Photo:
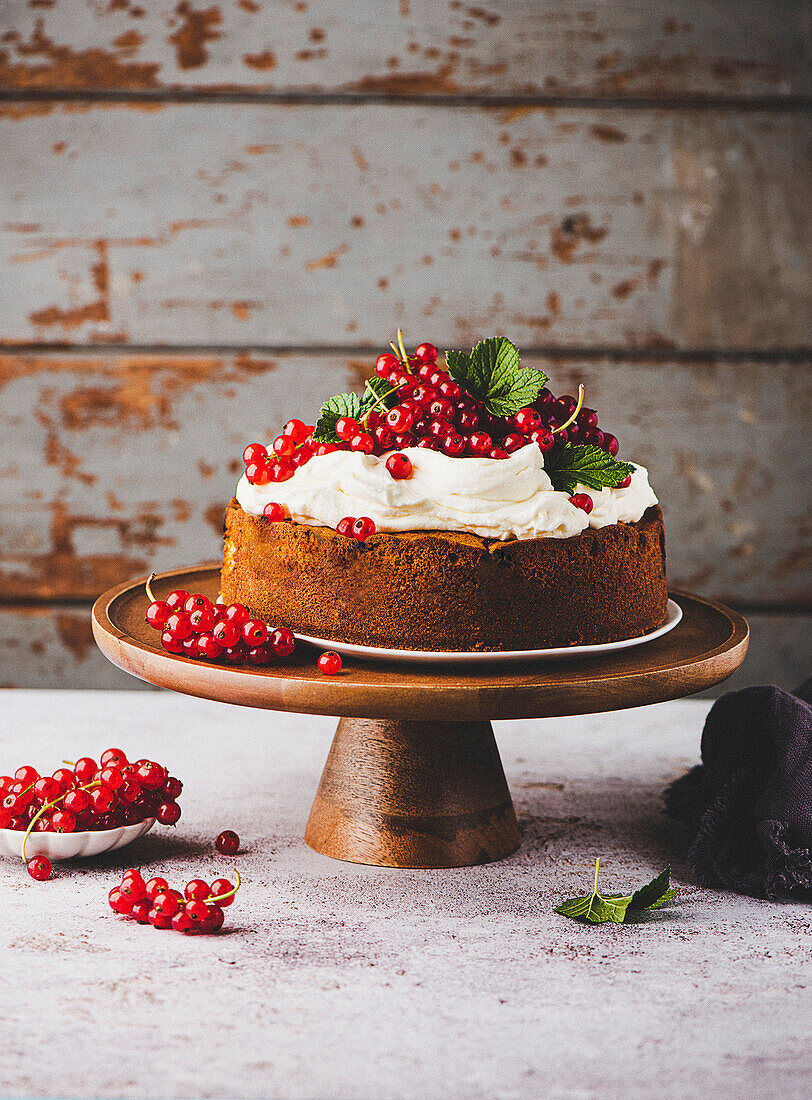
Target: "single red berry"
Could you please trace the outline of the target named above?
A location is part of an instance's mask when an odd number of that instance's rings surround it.
[[[555,438],[549,430],[545,429],[536,429],[530,435],[530,441],[538,446],[542,453],[546,453],[551,450],[555,443]]]
[[[213,616],[214,610],[214,606],[208,598],[199,593],[194,593],[187,598],[183,610],[189,615],[196,610],[205,610],[210,611]]]
[[[121,892],[120,888],[114,888],[109,892],[108,897],[109,904],[112,910],[119,915],[125,916],[129,916],[132,911],[135,899]]]
[[[209,907],[204,901],[194,900],[188,902],[185,907],[185,911],[194,926],[198,926],[205,922],[209,916]]]
[[[372,436],[367,432],[361,432],[352,437],[350,444],[350,450],[357,452],[362,452],[369,455],[374,450],[375,442]]]
[[[426,435],[418,439],[417,446],[424,449],[430,449],[438,452],[441,448],[440,442],[433,436]]]
[[[37,799],[43,803],[52,801],[58,797],[61,792],[60,785],[56,780],[51,777],[42,777],[35,782],[34,787],[34,793]]]
[[[181,809],[177,803],[173,801],[166,801],[159,805],[156,816],[159,823],[163,825],[170,826],[175,825],[180,818],[181,814]]]
[[[157,894],[152,900],[152,908],[163,916],[171,918],[180,909],[180,905],[174,893],[174,892],[165,891]]]
[[[15,773],[14,777],[16,781],[21,783],[26,787],[36,782],[39,778],[39,773],[32,765],[27,765],[19,768]]]
[[[140,871],[136,868],[130,868],[124,871],[122,878],[122,882],[126,879],[132,879],[143,884],[144,880]]]
[[[388,411],[386,418],[386,422],[389,428],[395,433],[399,434],[410,430],[414,422],[414,413],[412,409],[403,405],[398,405]]]
[[[268,644],[262,644],[262,645],[254,647],[248,649],[247,656],[248,662],[253,665],[259,667],[263,667],[268,665],[272,662],[274,654],[272,650]]]
[[[181,642],[190,636],[193,632],[193,627],[188,614],[181,612],[173,612],[168,618],[165,625],[167,634],[174,639]]]
[[[156,791],[162,787],[167,777],[167,772],[161,765],[153,761],[145,761],[140,763],[136,771],[136,775],[141,785],[150,791]]]
[[[331,443],[319,443],[316,447],[314,454],[317,458],[334,452],[339,449],[337,446]]]
[[[197,646],[200,656],[210,660],[216,659],[221,655],[223,647],[215,638],[211,633],[203,633],[198,636],[197,641]]]
[[[130,916],[140,924],[145,924],[149,923],[149,914],[151,910],[151,901],[144,899],[137,902],[133,905]]]
[[[408,456],[399,452],[396,452],[389,456],[386,462],[386,467],[392,478],[396,480],[401,480],[409,478],[412,474],[413,466]]]
[[[487,457],[496,460],[501,460],[505,459],[509,456],[507,451],[500,447],[492,447]]]
[[[54,831],[60,833],[70,833],[75,831],[77,822],[75,817],[70,811],[57,809],[51,816],[51,824]]]
[[[390,372],[398,368],[399,362],[397,358],[391,353],[384,353],[378,356],[375,365],[375,373],[380,377],[387,378]]]
[[[543,422],[540,413],[531,407],[524,407],[514,414],[513,421],[518,431],[525,435],[539,428]]]
[[[211,632],[211,635],[218,644],[223,648],[229,648],[235,645],[240,639],[240,627],[236,624],[228,620],[222,620],[216,623]]]
[[[184,908],[179,908],[171,920],[171,925],[172,929],[178,932],[189,932],[193,927],[193,922],[186,912]]]
[[[242,638],[247,646],[254,647],[261,645],[266,641],[268,634],[267,626],[262,620],[256,619],[248,619],[243,625],[241,629]]]
[[[589,514],[593,509],[593,500],[588,494],[582,493],[577,493],[569,498],[571,504]]]
[[[617,455],[619,448],[619,443],[616,437],[611,433],[604,432],[603,435],[602,449],[608,453],[613,457]]]
[[[263,514],[270,522],[281,522],[287,517],[283,506],[274,502],[270,502],[264,507]]]
[[[583,443],[597,446],[603,449],[604,439],[604,435],[603,431],[597,428],[587,428],[583,435],[582,439]]]
[[[205,921],[201,923],[200,930],[208,934],[215,933],[221,928],[224,922],[224,914],[222,908],[216,904],[210,904],[208,916]]]
[[[507,434],[502,444],[503,449],[509,453],[524,447],[527,441],[523,435],[517,432]]]
[[[172,918],[165,916],[158,910],[153,907],[149,910],[148,921],[154,928],[162,930],[170,929],[172,926]]]
[[[268,484],[272,479],[271,465],[267,461],[261,462],[253,462],[246,466],[245,472],[245,476],[249,483],[259,485]]]
[[[231,665],[238,666],[244,663],[246,656],[246,649],[240,642],[234,646],[223,649],[221,656],[221,660]]]
[[[468,448],[473,456],[482,457],[488,454],[493,444],[491,437],[487,432],[473,432],[468,439]]]
[[[443,452],[451,457],[458,457],[462,455],[466,448],[466,441],[462,436],[452,431],[443,439],[442,446]]]
[[[261,443],[251,443],[246,446],[243,452],[243,462],[247,465],[253,463],[262,463],[266,461],[268,457],[267,450]]]
[[[0,805],[0,830],[9,828],[13,817],[11,811]]]
[[[120,769],[116,767],[104,767],[99,777],[105,785],[116,791],[124,784],[124,776]]]
[[[240,845],[240,838],[233,830],[225,830],[219,834],[215,841],[215,847],[220,854],[232,856],[238,852]]]
[[[145,893],[148,900],[152,902],[158,894],[165,892],[169,889],[167,881],[161,877],[155,877],[146,882],[145,887]]]
[[[235,623],[240,626],[248,620],[250,616],[248,611],[243,604],[232,604],[225,607],[224,615],[226,619]]]
[[[272,448],[275,454],[284,457],[289,457],[293,455],[298,445],[292,436],[281,435],[273,441]]]
[[[87,810],[90,805],[90,798],[87,791],[79,789],[75,789],[67,792],[64,797],[63,801],[63,805],[66,810],[74,814],[80,814]]]
[[[100,756],[100,766],[103,767],[111,766],[121,768],[127,766],[129,762],[125,753],[121,749],[115,748],[109,748]]]
[[[631,476],[629,475],[619,483],[616,487],[621,489],[629,487],[631,483]]]
[[[161,644],[165,651],[175,654],[183,654],[189,639],[181,640],[175,637],[167,631],[161,635]]]
[[[357,518],[352,526],[352,535],[357,541],[364,542],[375,533],[376,529],[374,522],[368,517],[361,516]]]
[[[194,631],[199,634],[209,633],[214,624],[215,618],[214,609],[198,608],[189,613],[189,620]]]
[[[27,861],[27,869],[30,876],[38,881],[44,881],[50,878],[52,871],[52,865],[49,859],[44,856],[36,856]]]
[[[421,362],[436,362],[438,352],[436,347],[432,343],[425,342],[418,345],[414,354],[415,359]]]
[[[326,651],[320,655],[318,662],[318,667],[320,672],[325,675],[331,676],[336,674],[342,669],[342,660],[339,654],[333,651]]]
[[[293,418],[286,423],[282,430],[281,435],[291,437],[297,444],[303,442],[307,434],[307,427],[301,420]]]
[[[145,617],[148,624],[155,629],[161,629],[171,613],[171,609],[166,601],[158,600],[153,602],[148,606]]]
[[[271,631],[268,638],[268,644],[275,655],[281,657],[289,656],[293,651],[295,647],[295,639],[293,633],[288,628],[282,627]]]
[[[177,778],[172,776],[168,776],[161,789],[163,796],[171,800],[176,800],[182,792],[183,788],[183,783]]]
[[[130,898],[130,901],[134,904],[142,900],[146,897],[145,885],[143,880],[138,880],[125,876],[123,879],[119,889],[122,894]]]
[[[182,647],[181,652],[187,657],[194,659],[198,658],[200,655],[198,647],[198,636],[194,634],[180,643]]]
[[[480,419],[479,413],[475,411],[471,412],[466,410],[461,411],[457,411],[455,418],[458,427],[462,433],[470,433],[478,427]]]
[[[209,896],[216,900],[216,904],[221,907],[227,907],[233,904],[234,900],[234,894],[228,897],[221,896],[230,893],[234,890],[234,885],[228,880],[221,878],[212,882]]]
[[[182,610],[186,600],[189,598],[190,593],[185,590],[175,590],[166,597],[166,602],[172,611],[177,611]]]
[[[341,417],[336,421],[335,430],[337,436],[341,439],[349,442],[353,437],[359,434],[359,427],[357,422],[354,418],[348,417]]]
[[[346,537],[352,537],[352,529],[355,522],[355,517],[348,516],[341,519],[336,526],[337,533]]]
[[[98,786],[89,791],[90,805],[90,809],[94,815],[99,815],[106,814],[114,804],[115,800],[115,795],[112,789],[106,786]]]
[[[211,895],[212,891],[207,882],[201,879],[192,879],[186,886],[184,892],[185,898],[188,900],[206,901]]]
[[[85,757],[77,760],[74,766],[74,772],[77,779],[80,784],[85,784],[92,781],[93,776],[97,770],[97,763],[91,758]]]

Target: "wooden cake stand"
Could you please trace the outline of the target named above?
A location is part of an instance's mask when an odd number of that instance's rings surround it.
[[[494,719],[564,716],[629,708],[690,695],[724,680],[742,664],[748,645],[747,621],[734,611],[683,592],[671,593],[683,609],[683,619],[670,633],[642,645],[597,657],[521,665],[424,666],[348,660],[339,675],[327,678],[317,671],[315,649],[300,642],[293,656],[267,668],[234,667],[167,654],[143,617],[148,603],[143,578],[114,587],[97,600],[91,616],[96,643],[112,663],[147,682],[191,695],[257,708],[341,716],[307,824],[304,840],[316,851],[345,861],[400,867],[446,867],[471,865],[503,858],[517,849],[521,839],[490,720]],[[161,574],[152,584],[158,599],[177,588],[204,593],[214,600],[219,592],[219,564]]]

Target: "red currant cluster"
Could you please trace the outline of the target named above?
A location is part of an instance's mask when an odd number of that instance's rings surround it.
[[[150,586],[154,573],[147,582],[146,590],[151,602],[146,612],[146,621],[155,629],[161,631],[161,644],[167,652],[194,658],[220,659],[231,665],[241,665],[247,662],[256,666],[268,666],[274,659],[288,657],[296,647],[293,632],[285,627],[269,628],[264,621],[252,617],[243,604],[220,605],[212,603],[206,596],[181,590],[172,591],[165,600],[156,600]]]
[[[131,763],[120,749],[111,748],[104,752],[98,765],[92,758],[84,757],[71,766],[58,769],[50,776],[41,776],[33,766],[26,765],[18,769],[13,776],[0,776],[0,827],[25,832],[60,832],[99,831],[138,823],[154,816],[163,825],[175,825],[182,814],[177,802],[184,785],[158,763],[144,759]]]
[[[313,440],[314,425],[305,425],[301,420],[293,419],[285,424],[280,435],[274,440],[270,455],[265,447],[258,443],[248,444],[243,453],[246,479],[251,483],[261,485],[271,482],[283,482],[292,477],[296,468],[303,465],[315,455],[328,454],[337,449],[334,445],[327,443],[318,443]]]
[[[183,894],[170,888],[165,878],[156,877],[145,882],[139,871],[131,869],[125,872],[118,887],[111,890],[108,896],[111,909],[117,914],[160,929],[171,929],[186,933],[213,933],[219,931],[224,922],[224,908],[231,905],[240,886],[240,875],[235,871],[237,882],[236,886],[226,879],[216,879],[211,885],[200,879],[194,879],[187,884]]]

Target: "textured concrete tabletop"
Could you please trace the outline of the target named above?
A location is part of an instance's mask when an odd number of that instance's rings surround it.
[[[0,1093],[4,1096],[450,1098],[575,1098],[730,1097],[798,1098],[812,1095],[812,908],[772,904],[694,887],[679,853],[676,828],[661,813],[662,787],[696,760],[707,702],[686,701],[606,715],[495,724],[523,831],[522,849],[500,864],[450,871],[399,871],[337,863],[307,850],[301,837],[334,720],[254,711],[159,692],[0,692],[0,773],[28,761],[44,769],[112,745],[165,762],[185,783],[178,830],[160,829],[115,856],[58,866],[51,882],[33,883],[20,863],[0,857]],[[181,886],[191,877],[228,873],[231,864],[213,853],[212,838],[225,826],[238,830],[246,850],[236,859],[246,884],[220,936],[190,938],[121,921],[107,909],[106,894],[124,867],[136,864]],[[674,907],[642,925],[584,927],[553,913],[556,901],[589,888],[595,856],[602,856],[606,890],[636,887],[671,860],[682,895]]]

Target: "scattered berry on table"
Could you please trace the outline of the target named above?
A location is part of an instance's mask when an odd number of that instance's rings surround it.
[[[342,669],[342,660],[339,654],[334,651],[325,651],[320,656],[318,660],[318,667],[320,672],[325,675],[331,676],[336,674]]]
[[[224,855],[233,855],[238,852],[240,845],[240,839],[236,832],[229,830],[225,830],[218,835],[215,841],[215,846],[218,852]]]
[[[52,865],[49,859],[44,856],[36,856],[27,861],[27,868],[29,875],[37,881],[45,881],[51,877],[52,869]]]

